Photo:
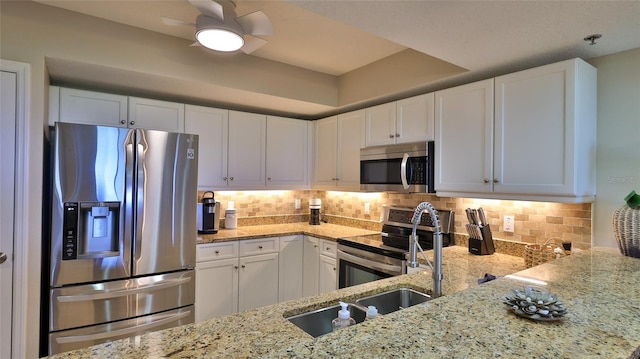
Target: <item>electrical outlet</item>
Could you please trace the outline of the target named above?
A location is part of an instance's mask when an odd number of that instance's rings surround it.
[[[504,216],[503,225],[503,231],[513,233],[514,231],[514,216],[512,215],[506,215]]]
[[[364,214],[370,214],[370,203],[368,202],[367,201],[364,205]]]
[[[295,198],[295,208],[296,210],[301,209],[301,201],[298,197],[296,200]]]

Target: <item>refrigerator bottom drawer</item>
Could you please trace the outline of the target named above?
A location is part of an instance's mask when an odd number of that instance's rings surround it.
[[[184,271],[106,282],[57,288],[51,290],[49,332],[56,331],[117,321],[160,312],[168,310],[187,306],[195,303],[195,270]]]
[[[126,338],[133,337],[154,331],[178,326],[188,324],[194,322],[194,305],[186,307],[127,320],[93,326],[50,333],[49,338],[49,355],[60,353]]]

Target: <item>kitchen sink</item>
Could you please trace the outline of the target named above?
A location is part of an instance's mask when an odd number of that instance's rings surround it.
[[[334,306],[323,308],[309,312],[304,313],[285,318],[315,338],[325,334],[332,332],[332,321],[337,317],[338,312],[341,308],[339,304]],[[364,322],[367,313],[349,303],[348,308],[351,313],[351,317],[358,323]]]
[[[356,303],[365,307],[373,305],[378,309],[379,314],[386,314],[431,300],[433,298],[426,294],[407,288],[399,288],[356,300]]]

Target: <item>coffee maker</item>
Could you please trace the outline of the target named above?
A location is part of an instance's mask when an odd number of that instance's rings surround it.
[[[197,204],[197,227],[198,233],[205,234],[214,234],[218,232],[219,228],[220,202],[214,200],[214,194],[212,191],[208,191],[203,194],[201,201],[202,202]]]

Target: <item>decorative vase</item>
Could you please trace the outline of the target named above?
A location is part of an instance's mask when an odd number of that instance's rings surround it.
[[[631,257],[640,258],[640,209],[631,208],[626,204],[612,212],[612,221],[615,238],[622,254]]]

